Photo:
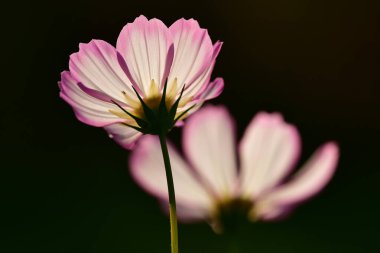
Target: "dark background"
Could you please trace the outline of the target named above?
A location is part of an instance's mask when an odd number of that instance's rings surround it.
[[[282,112],[288,121],[297,125],[303,137],[303,161],[322,143],[331,139],[337,140],[341,147],[341,159],[337,173],[332,182],[320,196],[300,207],[288,220],[277,223],[245,224],[238,233],[242,252],[380,252],[378,245],[379,207],[379,146],[380,16],[380,1],[309,1],[305,0],[277,1],[180,1],[78,1],[15,2],[2,7],[1,21],[2,25],[0,133],[1,152],[0,201],[0,252],[102,252],[106,253],[131,252],[169,252],[169,233],[168,220],[161,212],[155,200],[137,187],[130,177],[127,168],[128,153],[110,140],[102,130],[87,126],[77,121],[69,106],[59,98],[57,83],[61,71],[68,68],[68,55],[78,50],[78,42],[87,42],[94,38],[102,39],[114,44],[122,27],[140,14],[159,18],[169,25],[180,17],[195,18],[208,29],[213,41],[220,40],[225,41],[213,75],[224,77],[226,86],[222,96],[211,103],[226,104],[237,120],[239,136],[255,113],[261,110]],[[227,252],[227,240],[214,234],[207,224],[180,225],[180,248],[182,253]],[[180,136],[180,128],[170,134],[177,144]]]

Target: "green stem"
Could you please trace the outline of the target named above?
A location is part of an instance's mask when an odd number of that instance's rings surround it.
[[[170,223],[171,233],[171,252],[174,253],[178,253],[178,231],[177,224],[176,207],[175,194],[174,185],[169,155],[167,147],[166,138],[166,134],[162,132],[159,136],[162,151],[165,167],[167,182],[169,198]]]

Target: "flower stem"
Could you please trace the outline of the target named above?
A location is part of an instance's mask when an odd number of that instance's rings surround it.
[[[162,132],[159,136],[162,151],[165,167],[167,182],[169,198],[170,223],[171,233],[171,253],[178,253],[178,231],[177,224],[176,207],[175,192],[173,179],[168,150],[166,140],[166,134]]]

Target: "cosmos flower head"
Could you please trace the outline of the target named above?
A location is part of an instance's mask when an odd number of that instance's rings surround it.
[[[319,147],[311,157],[297,172],[292,173],[300,155],[301,145],[300,136],[295,126],[285,122],[282,116],[278,113],[272,113],[260,112],[253,118],[236,150],[235,124],[227,110],[221,106],[207,106],[189,118],[183,129],[183,138],[182,142],[185,159],[170,144],[169,151],[172,162],[173,175],[177,201],[177,212],[179,220],[186,222],[205,220],[209,222],[216,231],[220,231],[226,224],[222,222],[224,217],[233,214],[241,214],[253,221],[262,221],[277,220],[285,217],[292,212],[296,206],[312,197],[322,190],[332,177],[337,165],[340,150],[335,142],[328,142]],[[167,190],[162,159],[158,139],[154,136],[145,136],[139,143],[133,152],[129,162],[132,175],[141,187],[159,199],[165,208],[167,199]]]
[[[116,47],[102,40],[93,40],[86,44],[79,44],[79,52],[74,53],[70,56],[69,71],[62,72],[59,84],[61,97],[73,107],[76,117],[84,123],[97,127],[103,127],[115,141],[126,148],[131,148],[139,137],[144,133],[155,134],[159,131],[169,131],[175,124],[180,124],[183,119],[197,110],[207,100],[217,97],[222,92],[224,85],[223,79],[217,78],[210,83],[211,74],[218,54],[223,44],[219,41],[213,44],[206,29],[201,28],[196,20],[179,19],[168,28],[164,23],[157,19],[148,20],[145,16],[140,16],[132,23],[128,23],[122,30],[117,40]]]

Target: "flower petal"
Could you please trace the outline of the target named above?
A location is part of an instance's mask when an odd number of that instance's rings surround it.
[[[169,29],[172,35],[175,49],[175,53],[172,68],[169,77],[169,83],[177,77],[178,89],[181,90],[184,84],[191,86],[195,79],[196,79],[208,68],[211,63],[213,50],[213,45],[206,29],[202,29],[194,19],[186,20],[182,18],[171,25]]]
[[[105,126],[104,128],[107,132],[110,138],[114,139],[119,145],[126,149],[132,149],[135,145],[136,140],[142,135],[142,133],[132,128],[122,124],[113,124],[111,125]]]
[[[60,95],[62,99],[63,99],[72,106],[76,115],[78,119],[84,123],[94,126],[100,127],[118,122],[122,122],[123,120],[108,111],[111,109],[115,109],[115,106],[111,104],[98,99],[85,93],[78,85],[77,80],[74,79],[69,71],[65,71],[61,73],[61,80],[59,83],[60,91]]]
[[[317,150],[309,160],[291,180],[290,182],[285,183],[263,197],[266,202],[274,203],[277,205],[286,206],[293,205],[308,199],[321,191],[330,180],[335,172],[339,156],[339,149],[336,143],[332,142],[329,142]]]
[[[181,117],[180,121],[177,122],[176,126],[179,127],[184,125],[184,124],[183,120],[195,112],[198,111],[205,101],[218,97],[220,95],[224,88],[224,80],[221,78],[217,78],[212,82],[210,82],[207,86],[206,90],[197,98],[187,103],[183,106],[178,108],[177,111],[176,116],[180,115],[184,112],[186,112],[186,114]]]
[[[166,201],[168,200],[167,184],[165,170],[160,145],[157,136],[147,136],[141,137],[130,158],[130,167],[133,178],[137,181],[140,186],[150,193],[159,198]],[[178,205],[187,206],[191,207],[196,210],[202,210],[202,212],[207,212],[212,206],[212,198],[203,185],[201,185],[189,167],[172,146],[168,145],[172,169],[176,198]]]
[[[172,44],[172,39],[168,28],[160,20],[156,19],[147,20],[145,16],[140,16],[132,23],[127,24],[122,30],[117,41],[117,49],[124,59],[132,80],[138,85],[143,96],[149,94],[150,84],[153,79],[158,87],[162,87],[163,83],[166,79],[168,73],[172,60],[173,54],[170,54],[170,47]]]
[[[113,98],[104,93],[97,90],[91,89],[85,86],[81,83],[79,82],[77,85],[82,91],[96,99],[109,103],[114,103],[111,101],[114,101],[123,106],[124,107],[128,107],[128,105],[123,102]]]
[[[196,99],[202,96],[203,92],[207,89],[215,63],[217,57],[221,49],[221,47],[223,43],[218,41],[219,42],[216,42],[213,48],[213,52],[212,57],[209,64],[208,65],[200,75],[196,76],[196,78],[192,80],[185,90],[184,93],[184,97],[193,97]]]
[[[202,101],[204,101],[212,99],[218,97],[222,92],[224,88],[224,82],[223,78],[217,78],[208,84],[206,88],[200,95],[199,99]]]
[[[71,55],[69,65],[71,73],[75,79],[86,87],[99,91],[118,100],[124,100],[125,98],[122,92],[126,92],[129,96],[136,97],[132,89],[131,83],[120,66],[117,57],[116,49],[105,41],[97,40],[93,40],[86,44],[80,44],[80,51]]]
[[[282,220],[286,218],[291,214],[295,207],[295,205],[283,206],[279,206],[271,205],[267,203],[264,201],[257,201],[254,206],[249,215],[252,221],[260,220],[267,221],[277,221]]]
[[[237,174],[235,147],[235,129],[234,122],[226,109],[220,106],[207,106],[189,119],[184,126],[183,144],[185,153],[188,159],[204,181],[208,183],[210,187],[219,198],[230,197],[235,193]]]
[[[178,108],[177,111],[176,116],[180,115],[184,112],[186,112],[186,114],[182,116],[180,121],[177,122],[176,126],[182,126],[184,125],[183,120],[195,112],[199,110],[205,101],[218,97],[220,95],[224,88],[224,80],[221,78],[217,78],[212,82],[208,84],[206,89],[199,97],[189,101],[183,106]]]
[[[241,190],[242,194],[251,198],[255,198],[279,184],[283,179],[293,168],[299,156],[300,150],[300,138],[298,132],[295,127],[284,122],[282,116],[276,113],[270,114],[262,112],[255,116],[247,128],[240,144],[241,171],[240,175],[241,185]]]

